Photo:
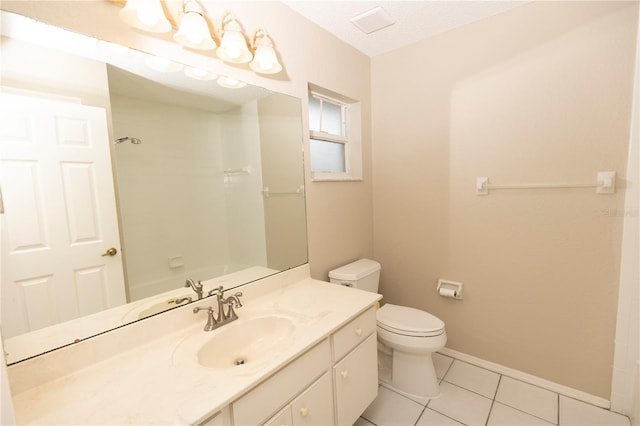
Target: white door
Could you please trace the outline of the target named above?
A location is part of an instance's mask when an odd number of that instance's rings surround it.
[[[2,229],[1,319],[4,338],[9,337],[80,317],[125,303],[125,293],[105,109],[76,104],[0,93],[0,185],[4,206]],[[118,250],[116,254],[102,256],[111,248]]]

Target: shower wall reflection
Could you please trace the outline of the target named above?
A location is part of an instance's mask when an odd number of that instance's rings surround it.
[[[120,213],[128,297],[134,301],[177,288],[176,284],[190,278],[199,279],[224,275],[256,265],[263,265],[276,271],[306,262],[306,231],[304,212],[303,174],[301,168],[301,152],[290,147],[299,145],[300,125],[298,100],[271,94],[239,105],[224,105],[207,102],[197,94],[177,91],[142,79],[110,65],[108,69],[113,131],[115,135],[134,135],[145,142],[141,144],[119,144],[115,147]],[[173,99],[171,103],[157,102],[164,92]]]
[[[108,70],[114,135],[135,135],[145,142],[139,145],[125,144],[117,145],[115,151],[125,267],[129,300],[134,301],[176,288],[188,278],[201,279],[218,276],[254,265],[267,265],[261,185],[260,141],[258,137],[257,101],[223,112],[189,106],[193,94],[182,94],[180,104],[161,103],[149,98],[143,91],[121,89],[120,80],[128,77],[120,70],[110,66]],[[244,168],[252,172],[226,176],[225,170]],[[246,211],[230,207],[230,203],[245,205]],[[165,88],[159,84],[152,93],[156,95]],[[240,243],[245,250],[235,249]]]

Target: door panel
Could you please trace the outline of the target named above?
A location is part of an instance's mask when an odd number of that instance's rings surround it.
[[[105,109],[70,103],[0,93],[0,178],[5,210],[2,222],[2,321],[5,338],[72,319],[125,303],[125,293]],[[101,256],[110,246],[118,249],[116,256]]]

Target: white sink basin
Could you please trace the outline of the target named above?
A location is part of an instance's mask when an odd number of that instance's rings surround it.
[[[207,368],[222,369],[230,368],[257,363],[273,357],[288,347],[288,342],[295,329],[294,320],[287,317],[274,315],[241,320],[225,325],[214,331],[214,335],[198,350],[197,357],[199,364]]]

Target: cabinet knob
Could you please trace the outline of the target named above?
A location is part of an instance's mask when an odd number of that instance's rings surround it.
[[[358,327],[355,331],[355,333],[357,336],[361,336],[362,334],[362,328]]]
[[[340,373],[343,379],[346,379],[348,376],[348,372],[349,371],[345,370]]]
[[[309,409],[307,407],[303,407],[300,409],[300,413],[302,417],[306,417],[309,413]]]

